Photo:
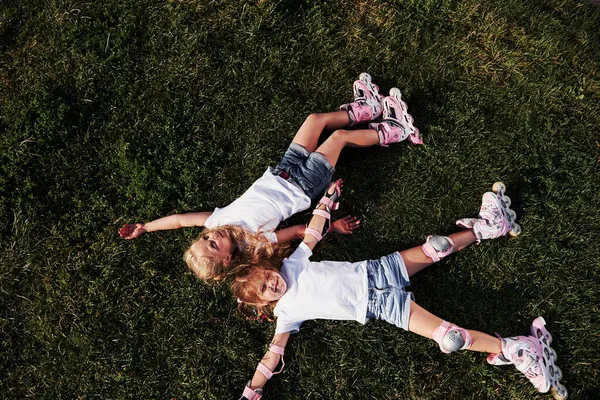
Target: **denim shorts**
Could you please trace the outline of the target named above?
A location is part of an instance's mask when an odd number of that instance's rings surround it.
[[[315,152],[310,153],[302,146],[296,143],[292,142],[284,155],[282,160],[273,171],[273,175],[280,175],[300,187],[304,192],[312,201],[316,201],[321,197],[331,180],[335,169],[321,153]]]
[[[408,330],[408,325],[410,314],[410,301],[415,298],[411,293],[406,291],[405,288],[410,285],[408,274],[403,260],[399,252],[396,252],[376,260],[369,260],[367,263],[367,272],[369,292],[369,296],[367,310],[367,318],[381,319],[403,329]]]

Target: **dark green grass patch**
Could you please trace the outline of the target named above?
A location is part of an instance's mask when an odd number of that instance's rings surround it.
[[[314,259],[361,260],[422,244],[428,234],[456,232],[455,219],[476,215],[482,194],[498,179],[505,182],[524,231],[520,238],[489,241],[448,258],[415,276],[411,283],[417,302],[436,314],[459,325],[501,335],[527,334],[532,319],[543,314],[554,337],[565,382],[573,399],[594,399],[600,391],[600,247],[600,105],[600,7],[586,2],[544,1],[221,1],[169,0],[135,1],[20,0],[0,3],[0,392],[5,399],[140,398],[237,398],[264,351],[275,326],[242,320],[227,286],[206,286],[186,271],[181,255],[199,229],[154,233],[130,242],[119,239],[116,229],[125,222],[146,221],[173,213],[211,209],[232,202],[270,165],[276,164],[307,114],[334,110],[351,99],[351,84],[361,71],[369,71],[384,92],[398,85],[426,142],[420,148],[404,143],[387,148],[349,149],[342,155],[335,175],[346,179],[342,210],[363,217],[362,228],[351,237],[328,236],[315,253]],[[362,326],[353,322],[315,321],[307,323],[288,344],[286,370],[267,385],[265,397],[293,399],[381,399],[544,398],[513,367],[489,367],[483,355],[474,353],[442,354],[432,342],[378,321]],[[295,216],[289,223],[304,223],[305,216]]]

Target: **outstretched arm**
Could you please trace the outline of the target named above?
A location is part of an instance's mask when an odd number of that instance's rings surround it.
[[[360,219],[353,216],[346,216],[333,222],[329,231],[345,235],[352,234],[354,230],[358,228],[360,224]],[[285,242],[299,239],[303,239],[306,227],[304,224],[294,225],[294,226],[282,229],[275,232],[278,242]]]
[[[290,227],[279,230],[275,232],[278,242],[285,242],[304,238],[305,225],[301,224],[295,225]]]
[[[322,232],[326,222],[326,218],[320,215],[314,214],[311,219],[307,227],[314,230],[318,232]],[[320,239],[313,235],[305,234],[303,241],[307,246],[312,251]],[[317,210],[325,210],[325,206],[324,204],[317,207]]]
[[[194,213],[176,214],[154,220],[147,223],[125,224],[119,231],[120,236],[125,239],[133,239],[138,237],[145,233],[162,230],[170,230],[184,227],[199,226],[203,226],[206,220],[213,212],[196,212]]]
[[[273,372],[279,364],[283,356],[283,350],[286,345],[290,335],[290,331],[284,333],[276,334],[271,342],[269,349],[262,358],[252,379],[246,387],[241,399],[258,400],[262,395],[262,388],[270,378]]]

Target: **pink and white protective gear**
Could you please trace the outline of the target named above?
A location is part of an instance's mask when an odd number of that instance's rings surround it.
[[[284,347],[279,346],[274,344],[269,344],[269,351],[276,354],[280,355],[281,359],[282,365],[278,372],[272,372],[267,366],[260,362],[257,367],[257,371],[261,372],[269,380],[273,375],[281,373],[285,365],[284,358],[283,360],[284,352]]]
[[[262,389],[256,389],[254,390],[250,388],[250,382],[248,382],[244,389],[242,396],[239,400],[260,400],[263,394]]]
[[[272,372],[267,366],[260,362],[257,367],[257,371],[264,375],[269,380],[273,375],[281,373],[285,365],[284,358],[283,360],[284,352],[284,347],[279,346],[274,344],[269,344],[269,351],[273,353],[277,354],[281,356],[281,361],[282,365],[278,372]],[[250,388],[251,380],[245,387],[242,396],[240,400],[244,399],[251,400],[260,400],[262,396],[262,389],[254,389],[254,390]]]
[[[359,79],[353,83],[354,102],[342,105],[339,109],[347,111],[352,126],[359,123],[371,121],[381,116],[382,110],[382,96],[378,93],[379,87],[373,83],[370,74],[365,72],[360,74]]]
[[[425,244],[422,245],[422,250],[427,257],[431,258],[434,262],[438,262],[441,259],[450,254],[454,251],[454,242],[449,237],[437,235],[431,235],[427,237]]]
[[[556,352],[549,346],[552,341],[552,337],[545,327],[545,321],[542,317],[538,317],[533,322],[530,329],[532,336],[521,336],[506,338],[501,338],[502,346],[502,354],[490,354],[487,359],[488,363],[495,365],[503,365],[512,364],[528,378],[538,391],[544,393],[551,389],[554,397],[558,400],[565,400],[568,396],[568,391],[560,382],[563,376],[562,371],[555,364],[557,357]]]
[[[464,349],[467,349],[471,346],[472,342],[470,335],[467,330],[461,328],[446,321],[442,321],[444,322],[433,331],[432,338],[439,344],[440,350],[444,353],[449,353]]]
[[[390,89],[390,96],[383,98],[383,121],[379,123],[371,123],[369,127],[376,130],[379,136],[380,145],[386,147],[390,144],[400,142],[408,138],[410,142],[417,145],[423,143],[418,130],[413,123],[413,117],[407,112],[408,106],[401,98],[401,91],[397,88]]]
[[[323,238],[328,231],[331,225],[331,210],[338,210],[339,204],[336,200],[341,196],[341,188],[337,180],[336,182],[332,182],[319,202],[312,213],[314,215],[318,215],[326,219],[322,232],[308,227],[305,228],[305,235],[311,235],[319,241]],[[319,207],[324,204],[326,209],[319,209]]]
[[[471,229],[477,238],[478,244],[481,240],[497,238],[505,235],[508,233],[512,236],[518,236],[521,232],[521,226],[515,222],[517,216],[514,210],[510,209],[511,201],[509,197],[503,194],[506,188],[502,182],[495,182],[492,188],[493,192],[486,192],[483,196],[478,219],[467,218],[456,221],[457,225],[464,228]]]

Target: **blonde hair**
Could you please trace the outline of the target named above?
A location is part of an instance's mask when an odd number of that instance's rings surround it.
[[[231,288],[238,301],[238,310],[244,315],[246,319],[267,319],[272,322],[272,311],[277,303],[277,300],[269,302],[262,301],[259,296],[264,280],[264,272],[269,270],[279,272],[280,269],[270,264],[270,260],[257,265],[246,266],[237,273],[233,282]],[[280,263],[275,265],[281,265]]]
[[[272,259],[272,262],[279,263],[288,255],[290,247],[287,243],[270,243],[268,239],[261,233],[253,233],[237,225],[225,225],[210,229],[205,229],[197,240],[192,243],[192,244],[184,254],[184,259],[189,267],[199,279],[207,281],[211,280],[220,281],[238,272],[243,265],[259,264],[263,259]],[[232,245],[232,249],[231,260],[227,263],[218,257],[201,255],[193,250],[193,245],[196,241],[206,237],[211,233],[217,231],[225,232],[231,241]]]

